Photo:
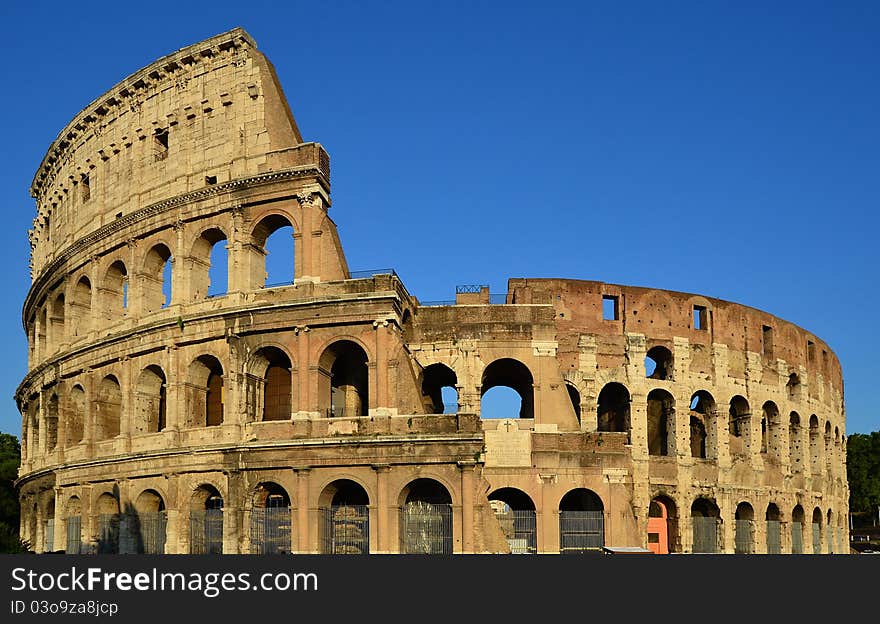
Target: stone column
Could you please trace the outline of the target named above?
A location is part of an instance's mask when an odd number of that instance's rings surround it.
[[[309,525],[310,516],[309,479],[310,468],[306,467],[294,468],[297,478],[297,519],[296,523],[297,529],[298,545],[297,552],[304,554],[308,554],[313,552],[312,546],[310,542]]]
[[[244,479],[240,471],[231,471],[226,475],[227,491],[223,503],[223,554],[239,554],[241,550],[242,514]]]
[[[461,514],[462,530],[462,552],[472,554],[474,552],[474,476],[475,462],[458,462],[458,466],[461,473],[461,494],[462,510]]]
[[[374,542],[376,546],[376,552],[380,554],[386,554],[392,552],[390,545],[392,540],[391,529],[389,521],[389,513],[390,511],[387,488],[388,474],[392,468],[388,465],[374,465],[373,468],[376,473],[376,485],[377,499],[375,503],[376,513],[376,527],[375,531],[371,531],[375,536],[375,540],[371,534],[371,542]]]
[[[388,336],[388,320],[378,320],[373,322],[373,326],[375,331],[375,353],[376,397],[374,405],[377,408],[387,408],[391,407],[388,400],[388,368],[387,364]]]

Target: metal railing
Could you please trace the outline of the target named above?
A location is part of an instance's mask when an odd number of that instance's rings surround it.
[[[812,545],[814,554],[821,554],[822,550],[821,545],[821,527],[819,523],[812,523]]]
[[[100,514],[98,518],[98,539],[97,550],[98,554],[117,554],[119,551],[119,539],[120,515],[118,514]]]
[[[419,301],[419,307],[433,307],[448,306],[452,306],[456,304],[456,300],[434,300],[430,301]]]
[[[369,554],[369,507],[364,505],[334,505],[328,508],[322,508],[322,554]]]
[[[706,517],[696,516],[692,518],[693,528],[693,547],[692,551],[695,553],[718,553],[718,525],[716,517]]]
[[[536,545],[537,541],[536,514],[535,510],[518,510],[508,509],[502,512],[496,511],[495,515],[504,533],[511,550],[511,554],[535,554],[537,550]]]
[[[66,519],[66,543],[65,552],[69,554],[80,554],[81,548],[81,516],[71,516]]]
[[[604,545],[604,513],[600,511],[561,511],[559,523],[560,531],[560,554],[580,554],[592,552],[600,552]]]
[[[791,522],[791,528],[792,532],[791,539],[791,550],[792,554],[803,554],[803,530],[801,522]]]
[[[54,549],[54,519],[48,519],[45,521],[44,542],[44,552],[52,552]]]
[[[484,289],[488,289],[490,285],[484,284],[467,284],[465,285],[457,285],[455,289],[456,294],[478,294]]]
[[[190,511],[190,554],[223,554],[223,509],[207,509],[203,510]]]
[[[384,268],[382,269],[377,269],[353,271],[349,272],[349,279],[365,279],[381,275],[386,275],[397,276],[396,271],[392,268]]]
[[[401,551],[406,554],[452,554],[452,508],[450,504],[435,504],[422,501],[411,501],[406,504],[401,511]]]
[[[291,530],[292,524],[290,507],[269,507],[251,509],[250,534],[250,554],[287,554],[291,552]]]
[[[145,554],[163,554],[165,549],[167,522],[167,512],[163,510],[155,512],[142,512],[137,515],[138,524],[139,544],[140,548],[138,552]]]
[[[739,519],[735,521],[735,554],[753,554],[754,550],[753,543],[753,521]]]
[[[781,545],[781,522],[778,521],[766,520],[767,542],[767,554],[781,554],[782,550]]]
[[[325,409],[325,416],[328,418],[347,418],[366,417],[368,414],[361,408],[357,408],[341,406],[337,407],[336,406]]]
[[[829,524],[826,528],[826,536],[827,552],[832,555],[835,551],[834,540],[834,532],[831,526]]]

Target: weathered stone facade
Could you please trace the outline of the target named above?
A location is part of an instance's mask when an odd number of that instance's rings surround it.
[[[304,143],[270,64],[244,30],[235,29],[162,58],[121,82],[79,113],[56,138],[30,187],[39,211],[31,234],[33,283],[22,312],[29,343],[29,371],[15,395],[22,414],[21,532],[36,550],[203,552],[582,552],[605,546],[639,546],[661,552],[847,552],[844,384],[837,359],[822,339],[757,309],[695,295],[574,280],[512,279],[503,301],[495,302],[486,289],[462,289],[455,302],[420,304],[392,271],[360,276],[349,272],[330,209],[330,158],[319,143]],[[284,225],[294,229],[293,284],[266,287],[265,240]],[[497,385],[517,391],[522,409],[507,419],[480,419],[481,397]],[[219,244],[228,250],[227,292],[209,297],[211,251]],[[457,392],[457,406],[444,410],[442,388]],[[162,294],[168,262],[171,266],[171,301]]]

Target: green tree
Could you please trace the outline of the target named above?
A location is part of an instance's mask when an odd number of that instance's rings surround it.
[[[869,434],[850,434],[847,439],[847,473],[850,491],[850,511],[856,513],[865,513],[876,517],[880,503],[880,430]]]
[[[14,485],[20,461],[20,446],[18,438],[10,434],[0,433],[0,553],[20,552],[26,549],[19,539],[19,523],[20,513],[18,497]]]

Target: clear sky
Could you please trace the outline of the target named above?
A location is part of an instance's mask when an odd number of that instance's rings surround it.
[[[880,162],[880,2],[435,2],[219,2],[7,3],[0,5],[3,57],[0,76],[4,149],[0,151],[0,198],[7,219],[0,231],[3,295],[0,307],[0,431],[20,434],[20,417],[11,396],[26,371],[26,345],[20,310],[29,286],[27,232],[36,209],[27,188],[52,139],[78,111],[123,78],[164,55],[238,25],[246,29],[274,64],[304,138],[322,143],[332,158],[334,217],[352,270],[393,267],[420,300],[452,299],[456,284],[483,283],[502,294],[508,277],[565,277],[694,292],[760,308],[808,329],[829,343],[843,364],[848,433],[880,430],[880,412],[873,394],[878,357],[878,166]]]

